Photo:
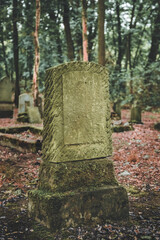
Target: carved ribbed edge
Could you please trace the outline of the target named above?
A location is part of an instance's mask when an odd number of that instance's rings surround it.
[[[60,107],[57,114],[57,108],[53,108],[57,102],[63,104],[62,100],[58,101],[62,96],[61,97],[62,91],[62,75],[68,72],[81,71],[94,73],[99,74],[106,79],[102,82],[104,88],[106,88],[106,97],[105,95],[106,101],[109,97],[108,85],[108,72],[106,68],[98,64],[91,62],[71,62],[63,64],[47,69],[46,73],[45,86],[45,103],[44,110],[45,108],[44,121],[44,125],[43,138],[47,144],[43,145],[43,153],[46,159],[47,157],[48,159],[48,153],[50,156],[56,154],[56,151],[61,145],[60,141],[57,147],[55,148],[52,143],[51,145],[53,135],[55,130],[55,124],[56,124],[54,120],[55,116],[60,115],[62,111],[62,107],[61,109]],[[107,105],[107,112],[109,112],[109,108]],[[51,148],[55,150],[51,151]]]
[[[107,69],[103,66],[92,62],[68,62],[70,63],[66,63],[47,69],[47,78],[50,78],[50,76],[58,78],[63,74],[66,72],[71,71],[85,71],[100,74],[105,76],[103,77],[108,77],[108,73]]]

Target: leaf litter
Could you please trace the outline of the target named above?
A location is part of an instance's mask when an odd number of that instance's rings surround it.
[[[143,124],[134,124],[134,131],[117,133],[113,133],[113,158],[115,169],[115,173],[119,183],[126,187],[128,191],[130,206],[129,215],[131,220],[127,223],[112,223],[107,222],[102,226],[98,225],[93,227],[87,226],[66,229],[53,235],[46,234],[41,237],[35,235],[33,226],[34,222],[27,217],[27,194],[28,190],[37,188],[39,167],[41,160],[41,154],[40,150],[37,154],[29,153],[21,153],[15,150],[5,147],[0,146],[0,240],[11,240],[15,239],[19,240],[28,239],[26,240],[75,239],[96,239],[127,239],[125,240],[153,239],[157,240],[160,239],[160,176],[159,172],[160,148],[160,132],[154,129],[154,124],[160,121],[160,114],[157,113],[145,112],[142,119]],[[122,122],[129,122],[129,110],[122,110]],[[12,126],[16,123],[12,120],[6,119],[0,122],[0,126]],[[29,133],[24,133],[22,138],[29,137]]]

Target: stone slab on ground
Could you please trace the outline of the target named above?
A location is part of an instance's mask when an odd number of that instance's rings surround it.
[[[25,126],[21,126],[7,127],[0,127],[0,132],[3,133],[10,133],[8,134],[20,133],[28,130],[34,134],[38,134],[41,135],[43,130],[43,127],[38,127],[27,125],[23,125]]]
[[[134,130],[133,126],[129,125],[130,126],[119,125],[115,125],[117,126],[112,126],[112,128],[111,128],[113,132],[119,132],[130,131]]]
[[[30,152],[35,153],[39,150],[41,150],[41,148],[42,142],[39,140],[24,140],[18,139],[20,138],[16,136],[11,134],[0,133],[0,145],[12,148],[17,150],[21,152]]]

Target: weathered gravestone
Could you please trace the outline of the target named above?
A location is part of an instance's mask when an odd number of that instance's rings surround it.
[[[12,94],[13,86],[9,78],[7,77],[3,77],[0,81],[0,118],[4,118],[9,117],[9,118],[13,117],[13,107]]]
[[[63,227],[76,226],[81,224],[102,223],[108,220],[128,220],[128,200],[126,191],[123,187],[118,185],[114,175],[113,163],[110,158],[112,151],[110,120],[110,108],[108,86],[108,74],[105,68],[94,63],[80,62],[71,62],[47,70],[46,79],[44,117],[43,146],[43,163],[41,164],[38,189],[29,192],[29,215],[54,231]]]
[[[19,96],[19,102],[18,115],[18,119],[16,120],[24,122],[26,121],[32,123],[40,123],[42,122],[40,114],[38,107],[34,107],[34,100],[32,95],[27,93],[24,93]]]
[[[33,97],[32,95],[27,93],[22,93],[24,94],[19,95],[19,103],[18,112],[19,114],[24,113],[28,112],[27,111],[27,107],[32,107],[34,106],[34,102]]]
[[[141,117],[141,112],[142,112],[141,108],[137,102],[136,102],[132,105],[131,110],[131,117],[130,122],[133,123],[142,124]]]
[[[41,123],[42,122],[40,113],[38,107],[27,107],[27,111],[28,117],[30,123]]]
[[[120,101],[116,101],[113,105],[113,109],[116,114],[117,114],[117,118],[120,119],[121,119],[121,102]]]

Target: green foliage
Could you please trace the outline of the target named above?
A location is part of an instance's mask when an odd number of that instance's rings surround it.
[[[151,106],[159,106],[160,102],[159,98],[160,94],[158,86],[160,79],[158,54],[160,53],[155,51],[156,61],[150,63],[149,56],[153,39],[160,40],[159,31],[154,37],[153,35],[159,10],[159,0],[150,1],[140,0],[135,1],[127,0],[112,0],[105,3],[105,30],[106,52],[106,66],[109,70],[110,74],[110,85],[111,99],[114,103],[121,100],[122,104],[131,103],[135,100],[140,100],[142,106],[148,105]],[[44,88],[44,78],[46,69],[52,66],[68,61],[67,48],[67,44],[63,20],[64,4],[68,1],[69,9],[68,13],[74,52],[75,60],[82,60],[82,36],[81,7],[81,1],[75,0],[56,0],[51,1],[47,0],[41,1],[41,14],[39,34],[40,52],[39,83],[40,88]],[[18,15],[19,59],[20,78],[25,80],[26,85],[33,79],[34,51],[33,35],[35,27],[35,2],[31,0],[18,1],[19,4],[17,9]],[[14,81],[15,77],[13,59],[13,51],[12,4],[12,0],[1,0],[0,5],[0,78],[7,74]],[[89,60],[97,62],[97,57],[98,45],[97,41],[98,37],[98,28],[97,24],[98,18],[98,10],[97,5],[98,1],[94,0],[88,0],[87,5],[88,48]]]

